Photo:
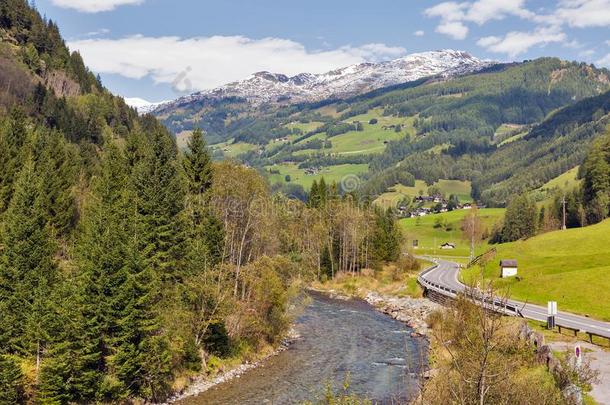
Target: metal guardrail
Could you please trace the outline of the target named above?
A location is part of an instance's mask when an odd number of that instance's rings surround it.
[[[496,312],[511,316],[525,318],[518,305],[499,298],[487,296],[478,290],[466,289],[465,292],[469,297],[473,298],[485,307]],[[424,276],[428,273],[438,268],[439,264],[435,264],[418,275],[418,283],[425,288],[439,293],[450,298],[454,298],[458,295],[459,291],[427,280]],[[587,334],[591,342],[593,342],[593,336],[604,338],[610,340],[610,334],[601,334],[571,327],[560,323],[556,323],[557,327],[571,330]]]
[[[489,297],[477,290],[466,290],[466,295],[467,295],[477,301],[483,306],[491,310],[511,316],[523,317],[518,308],[513,303],[508,303],[504,300],[496,297]],[[424,276],[428,273],[438,268],[438,264],[435,264],[418,275],[418,282],[425,288],[435,291],[451,298],[454,298],[458,295],[459,291],[427,280]]]

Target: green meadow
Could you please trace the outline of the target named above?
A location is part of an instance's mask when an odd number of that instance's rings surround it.
[[[610,321],[610,246],[610,220],[588,227],[556,231],[543,234],[527,240],[497,245],[497,258],[484,265],[483,271],[486,278],[494,281],[496,286],[507,290],[512,298],[544,305],[549,300],[557,301],[560,309]],[[500,259],[517,259],[519,276],[500,280],[498,263]],[[464,271],[463,278],[467,281],[481,272],[479,267]]]
[[[416,180],[414,186],[406,186],[399,184],[393,187],[387,192],[380,195],[375,201],[376,204],[387,208],[396,206],[403,198],[411,198],[421,195],[427,195],[428,186],[423,180]],[[449,180],[445,180],[441,179],[433,185],[437,187],[444,193],[447,198],[452,194],[457,195],[460,202],[472,202],[471,191],[471,184],[469,181]]]
[[[269,174],[270,183],[286,183],[285,177],[289,174],[291,183],[300,184],[305,190],[309,190],[314,180],[320,181],[323,176],[327,184],[334,182],[340,183],[342,178],[349,175],[356,175],[364,173],[368,171],[368,164],[347,164],[331,166],[323,168],[320,172],[314,175],[306,175],[304,170],[298,168],[296,164],[288,163],[284,163],[265,167],[265,170],[268,174],[270,170],[279,170],[279,174]]]
[[[418,241],[418,248],[413,250],[414,254],[423,255],[452,256],[468,256],[470,251],[470,246],[468,241],[462,238],[461,223],[464,217],[471,210],[454,210],[454,211],[415,218],[406,218],[399,221],[400,226],[406,238],[407,247],[412,248],[414,239]],[[479,212],[484,228],[490,232],[494,224],[502,220],[505,210],[500,208],[490,208],[488,209],[480,209]],[[446,242],[454,243],[457,248],[450,250],[441,250],[440,245]],[[486,241],[478,246],[475,253],[481,253],[489,249]],[[436,221],[442,221],[443,225],[440,227],[435,227]]]

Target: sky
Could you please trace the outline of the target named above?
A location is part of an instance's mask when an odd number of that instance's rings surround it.
[[[79,51],[90,68],[101,76],[103,84],[115,93],[129,98],[136,97],[155,102],[172,99],[193,92],[212,88],[247,77],[252,73],[264,70],[292,75],[304,72],[319,73],[356,63],[394,59],[411,53],[442,49],[464,50],[479,58],[501,61],[518,61],[545,56],[555,56],[567,60],[576,60],[610,68],[610,0],[484,0],[458,1],[420,0],[68,0],[37,0],[35,4],[39,11],[58,24],[71,49]]]

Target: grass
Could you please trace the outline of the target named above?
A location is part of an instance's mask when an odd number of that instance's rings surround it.
[[[352,131],[329,138],[332,144],[332,148],[324,150],[325,153],[348,154],[365,154],[380,153],[386,148],[386,143],[393,140],[397,140],[405,136],[413,136],[415,132],[413,125],[414,117],[405,118],[399,117],[383,116],[380,109],[374,109],[365,114],[349,118],[343,122],[351,123],[357,121],[363,124],[363,131]],[[315,139],[326,139],[326,133],[320,133],[306,139],[302,143]],[[320,152],[320,150],[308,150],[297,151],[294,155],[307,155]],[[403,125],[401,132],[395,132],[393,128],[384,128],[393,125]],[[378,124],[368,124],[372,118],[377,118]]]
[[[387,192],[382,194],[376,199],[375,203],[386,208],[391,207],[395,207],[399,201],[406,197],[411,198],[422,194],[427,195],[428,186],[424,181],[416,180],[415,185],[410,187],[399,184],[393,187]],[[440,188],[443,193],[448,197],[449,195],[454,194],[458,196],[460,202],[472,202],[471,191],[471,184],[469,181],[447,180],[440,180],[433,185]]]
[[[468,256],[470,251],[469,243],[462,239],[461,221],[470,210],[454,210],[454,211],[416,218],[408,218],[400,220],[399,223],[407,239],[408,246],[411,247],[413,240],[418,240],[418,248],[413,250],[415,253],[420,254],[454,256]],[[489,209],[480,209],[479,212],[484,227],[490,230],[496,222],[500,221],[504,214],[504,209],[494,208]],[[442,250],[438,247],[445,242],[456,243],[456,248],[452,250]],[[448,229],[443,227],[439,228],[434,227],[435,221],[438,219],[445,221],[449,225]],[[477,247],[477,253],[481,253],[490,248],[486,242]]]
[[[550,191],[556,189],[560,189],[566,191],[570,191],[580,185],[581,180],[577,179],[578,171],[580,166],[577,166],[564,173],[552,179],[546,183],[537,190],[542,191]]]
[[[385,295],[397,297],[412,297],[417,298],[422,297],[422,290],[417,281],[417,277],[418,271],[414,271],[397,273],[395,264],[390,264],[377,271],[366,271],[361,274],[353,276],[348,274],[337,275],[334,279],[323,282],[314,282],[312,286],[316,289],[327,291],[335,291],[347,296],[353,297],[364,298],[368,293],[373,291]],[[427,266],[422,265],[422,269]]]
[[[277,165],[264,167],[267,172],[270,169],[279,170],[280,174],[270,174],[269,179],[271,183],[286,183],[285,176],[290,175],[292,183],[300,184],[307,190],[309,190],[314,180],[319,181],[323,176],[328,185],[333,182],[340,183],[342,178],[348,175],[357,175],[368,171],[368,164],[348,164],[329,166],[323,169],[317,175],[305,175],[304,169],[299,169],[296,164],[286,163]]]
[[[259,146],[243,142],[235,143],[231,143],[234,141],[229,139],[229,141],[212,145],[209,147],[213,149],[218,149],[222,150],[225,156],[231,158],[238,156],[238,155],[258,148]]]
[[[323,125],[323,122],[312,121],[308,123],[294,122],[286,125],[286,127],[290,129],[299,128],[304,134],[308,132],[312,131]]]
[[[558,309],[589,316],[610,322],[610,248],[610,219],[601,223],[583,228],[577,228],[546,233],[527,240],[497,245],[497,260],[487,263],[483,269],[484,278],[494,281],[498,288],[506,288],[514,299],[545,305],[550,300],[558,301]],[[507,279],[499,279],[498,259],[518,259],[519,276]],[[474,274],[479,273],[480,269],[472,268],[462,276],[466,279]]]

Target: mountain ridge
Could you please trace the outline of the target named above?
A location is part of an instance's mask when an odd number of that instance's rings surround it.
[[[289,104],[318,102],[330,98],[343,99],[385,87],[412,81],[431,76],[450,77],[479,71],[495,63],[491,61],[479,59],[466,52],[447,49],[410,54],[397,59],[379,62],[365,62],[340,68],[319,74],[301,73],[293,76],[265,71],[257,72],[242,80],[234,82],[209,90],[205,90],[181,97],[172,101],[157,104],[153,103],[149,106],[140,106],[140,113],[158,113],[205,100],[219,100],[231,98],[243,99],[253,106],[259,106],[266,103]],[[138,105],[130,104],[137,109]]]

